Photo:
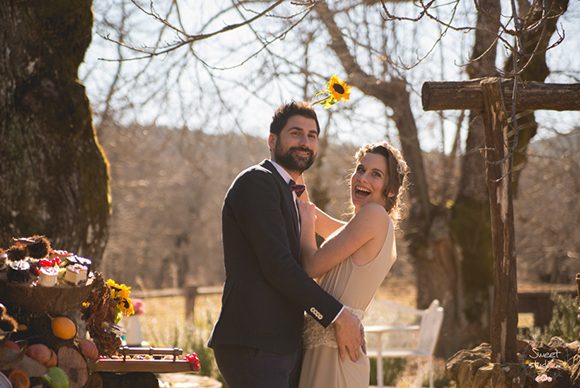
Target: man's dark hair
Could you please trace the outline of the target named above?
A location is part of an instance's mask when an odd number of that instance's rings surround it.
[[[318,134],[320,131],[320,127],[316,113],[309,103],[302,101],[292,101],[277,108],[273,116],[270,126],[270,133],[278,135],[286,124],[289,118],[293,116],[298,115],[315,120]]]

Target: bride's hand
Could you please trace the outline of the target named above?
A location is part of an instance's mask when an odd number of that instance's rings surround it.
[[[303,228],[309,225],[314,226],[316,218],[316,206],[312,203],[303,199],[304,195],[302,195],[300,199],[297,201],[299,209],[300,215],[301,227]]]
[[[309,194],[308,190],[308,186],[306,184],[304,179],[304,175],[300,175],[295,183],[305,185],[305,190],[300,197],[300,200],[307,201],[305,202],[310,202]]]

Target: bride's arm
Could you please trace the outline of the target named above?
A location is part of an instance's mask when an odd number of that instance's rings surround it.
[[[377,204],[369,204],[361,208],[359,212],[350,220],[340,232],[325,242],[323,246],[317,248],[314,232],[316,213],[315,206],[310,203],[299,201],[299,205],[301,217],[301,252],[302,266],[310,277],[319,277],[335,266],[349,257],[368,242],[389,227],[388,216],[385,209]]]
[[[340,220],[332,217],[316,206],[316,216],[315,229],[316,233],[322,237],[323,239],[327,239],[335,230],[345,225],[347,223]],[[309,194],[308,189],[308,185],[306,188],[300,199],[306,202],[310,202]],[[302,174],[298,179],[297,183],[305,184]]]
[[[340,220],[332,217],[316,206],[316,233],[325,239],[330,235],[337,229],[345,225],[347,223]]]

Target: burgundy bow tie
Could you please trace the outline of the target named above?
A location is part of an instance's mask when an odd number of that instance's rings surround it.
[[[295,181],[291,180],[290,179],[289,186],[291,190],[291,191],[295,192],[297,197],[299,197],[302,195],[306,188],[305,185],[300,184],[296,184]]]

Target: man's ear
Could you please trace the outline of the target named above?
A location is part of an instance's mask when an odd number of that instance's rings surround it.
[[[270,151],[274,150],[275,148],[276,141],[277,139],[277,135],[270,133],[268,137],[268,146]]]

